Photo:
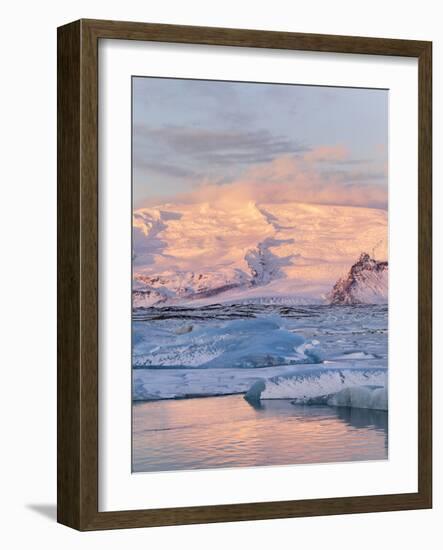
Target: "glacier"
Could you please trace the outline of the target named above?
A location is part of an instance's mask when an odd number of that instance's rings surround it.
[[[250,301],[273,303],[277,301],[302,304],[329,303],[328,296],[338,281],[346,280],[347,275],[363,253],[368,253],[374,261],[383,262],[387,260],[387,212],[381,209],[347,206],[308,204],[298,202],[263,204],[239,200],[237,204],[227,207],[222,204],[205,203],[189,204],[166,204],[134,210],[133,218],[133,307],[193,305]],[[369,275],[364,286],[354,287],[355,301],[385,303],[379,295],[387,292],[386,285]],[[365,288],[376,290],[365,295]]]

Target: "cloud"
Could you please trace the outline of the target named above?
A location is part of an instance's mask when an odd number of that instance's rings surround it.
[[[330,179],[338,180],[344,183],[346,182],[353,183],[376,181],[386,181],[386,173],[384,169],[373,169],[368,166],[366,170],[336,170],[332,169],[328,170],[322,170],[321,173],[325,178]]]
[[[349,150],[341,144],[337,146],[321,146],[308,152],[304,156],[304,160],[310,162],[325,162],[344,161],[349,159],[350,155]]]
[[[160,162],[153,160],[143,159],[138,161],[137,168],[146,168],[154,172],[161,174],[178,178],[193,178],[195,179],[202,176],[193,170],[180,165],[164,162]]]
[[[221,186],[216,183],[207,181],[197,184],[191,192],[175,196],[173,202],[179,203],[199,203],[203,202],[223,204],[228,207],[246,201],[253,201],[257,203],[271,203],[302,202],[316,204],[346,205],[387,209],[387,186],[379,183],[375,184],[370,182],[372,178],[370,171],[355,174],[355,178],[350,176],[351,172],[322,173],[317,164],[319,158],[324,158],[325,150],[321,147],[318,154],[292,155],[283,155],[263,164],[257,164],[246,169],[240,178]]]
[[[369,159],[357,158],[352,158],[351,153],[348,148],[342,145],[337,145],[335,146],[320,146],[305,153],[303,157],[305,161],[310,162],[338,166],[342,165],[347,166],[367,164]]]
[[[240,165],[249,165],[267,163],[282,155],[308,152],[308,148],[288,138],[277,136],[266,130],[253,130],[249,131],[235,130],[210,130],[201,128],[175,127],[166,127],[146,129],[145,127],[134,127],[135,139],[139,145],[138,149],[141,154],[140,143],[145,139],[167,147],[169,154],[179,155],[188,160],[196,160],[213,166]]]

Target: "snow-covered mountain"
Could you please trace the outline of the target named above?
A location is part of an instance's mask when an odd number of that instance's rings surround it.
[[[328,297],[331,304],[344,304],[387,303],[388,299],[388,261],[378,261],[372,258],[366,253],[362,253],[359,259],[351,268],[346,278],[341,278],[337,281]]]
[[[134,267],[133,307],[192,303],[203,305],[215,302],[244,301],[304,303],[323,303],[335,282],[346,273],[364,249],[380,260],[385,260],[387,252],[387,212],[382,209],[297,203],[258,204],[254,202],[240,200],[234,205],[204,203],[198,204],[169,204],[136,210],[133,217]]]

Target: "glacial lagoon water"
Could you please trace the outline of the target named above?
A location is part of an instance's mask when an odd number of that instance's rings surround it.
[[[133,371],[133,472],[142,472],[376,460],[388,459],[388,411],[368,408],[316,405],[316,397],[333,394],[342,386],[368,384],[368,389],[387,385],[387,306],[278,306],[246,305],[233,307],[147,309],[136,312],[134,324]],[[266,389],[257,403],[248,403],[243,396],[257,380],[262,380]]]
[[[334,408],[326,406],[312,406],[292,405],[290,400],[265,400],[260,407],[251,407],[240,394],[228,396],[138,403],[133,407],[133,472],[162,471],[278,465],[376,460],[382,460],[388,458],[388,414],[382,411],[348,408]]]

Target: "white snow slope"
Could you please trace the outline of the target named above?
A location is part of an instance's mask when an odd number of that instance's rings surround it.
[[[135,210],[133,217],[134,257],[134,307],[188,303],[196,301],[200,304],[235,301],[270,301],[296,303],[321,303],[339,278],[345,276],[363,251],[380,261],[387,259],[387,212],[381,209],[296,203],[257,204],[250,201],[228,206],[209,204],[172,204]]]

